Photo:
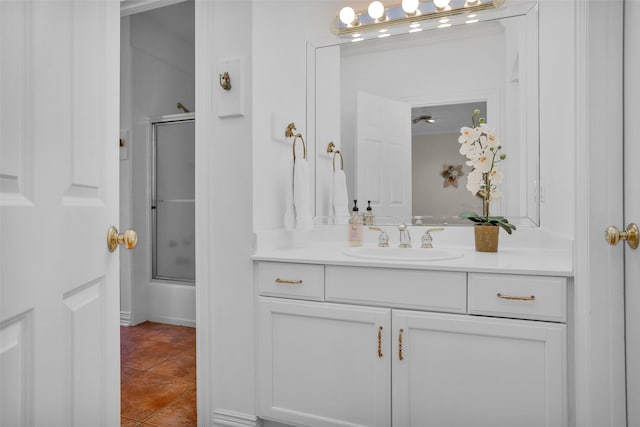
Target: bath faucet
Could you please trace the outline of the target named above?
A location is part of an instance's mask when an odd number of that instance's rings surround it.
[[[444,231],[444,228],[440,227],[436,228],[431,228],[429,229],[423,234],[422,239],[422,243],[421,248],[433,248],[432,241],[432,237],[430,233],[433,232],[440,231]]]
[[[369,227],[370,230],[379,231],[380,233],[378,237],[378,247],[389,247],[389,238],[387,234],[382,228],[374,226]]]
[[[400,242],[399,247],[402,248],[411,248],[411,239],[408,228],[407,228],[406,224],[400,224],[398,228],[399,228],[399,232],[400,236],[399,240]]]

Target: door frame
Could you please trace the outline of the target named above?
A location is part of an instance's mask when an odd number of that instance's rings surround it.
[[[214,133],[213,90],[211,74],[213,60],[214,20],[214,6],[208,1],[195,1],[195,124],[195,201],[196,269],[196,364],[198,426],[210,426],[212,417],[212,360],[215,344],[215,339],[211,325],[213,316],[208,307],[213,307],[212,300],[213,293],[209,286],[211,277],[209,262],[213,248],[210,227],[212,211],[210,207],[210,182],[213,182],[210,158],[212,151],[208,142],[213,140]]]
[[[624,77],[624,142],[625,198],[624,227],[633,222],[638,223],[640,219],[640,213],[638,201],[639,187],[636,180],[632,183],[630,178],[637,166],[637,162],[640,157],[640,151],[636,141],[640,135],[635,124],[635,120],[640,110],[640,102],[632,94],[638,93],[640,89],[640,83],[635,77],[640,69],[640,56],[638,52],[640,45],[640,32],[634,21],[640,17],[640,4],[636,1],[624,1]],[[625,315],[625,335],[627,370],[626,374],[627,388],[627,422],[629,426],[637,425],[640,421],[640,409],[637,404],[640,400],[640,364],[637,360],[637,356],[640,352],[640,319],[637,309],[637,303],[640,299],[640,289],[637,282],[640,275],[640,249],[633,250],[624,243],[625,261],[625,286],[625,302],[626,306]]]
[[[574,4],[575,64],[575,132],[576,198],[574,269],[574,342],[570,344],[569,351],[573,351],[574,369],[573,373],[576,417],[572,424],[583,427],[612,426],[626,426],[624,315],[624,287],[622,247],[610,247],[603,239],[604,228],[613,224],[619,226],[623,220],[622,166],[623,156],[622,54],[623,0],[611,1],[585,1],[575,0]]]
[[[210,377],[212,373],[211,360],[213,352],[214,340],[211,333],[211,316],[209,312],[211,293],[208,286],[200,286],[199,284],[209,283],[210,275],[208,263],[212,244],[209,231],[211,212],[208,201],[210,192],[210,150],[208,142],[213,136],[213,99],[213,88],[210,77],[210,73],[213,55],[213,6],[207,1],[195,1],[195,85],[196,89],[195,102],[195,196],[196,274],[195,289],[196,311],[196,369],[198,426],[211,426],[211,400],[212,394]],[[124,0],[121,4],[121,18],[130,15],[186,1],[187,0],[153,0],[131,1]]]

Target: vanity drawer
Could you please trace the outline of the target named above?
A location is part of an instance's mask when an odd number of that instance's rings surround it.
[[[382,268],[356,267],[326,266],[325,296],[327,301],[390,307],[457,313],[466,313],[466,273]]]
[[[470,314],[477,314],[513,318],[566,322],[566,278],[558,277],[492,274],[469,273],[468,300]]]
[[[271,262],[257,262],[257,276],[259,291],[260,295],[274,296],[310,300],[315,300],[320,301],[324,300],[324,265],[291,263]]]

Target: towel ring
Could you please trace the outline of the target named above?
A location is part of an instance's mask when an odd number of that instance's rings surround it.
[[[336,171],[335,160],[336,160],[336,156],[339,155],[340,157],[341,164],[340,165],[340,169],[343,170],[344,170],[344,161],[343,156],[340,150],[336,150],[334,151],[333,162],[333,169],[334,173]]]
[[[293,159],[295,162],[296,158],[296,142],[299,138],[301,140],[303,148],[303,159],[307,160],[307,151],[305,142],[302,136],[303,135],[299,133],[294,136],[293,145]]]
[[[327,149],[327,153],[333,153],[333,171],[335,172],[336,168],[335,167],[335,161],[336,155],[340,155],[341,165],[341,170],[344,170],[344,161],[343,156],[340,150],[336,148],[335,143],[332,141],[328,143]]]

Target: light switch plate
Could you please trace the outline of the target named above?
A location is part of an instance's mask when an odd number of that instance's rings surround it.
[[[219,118],[244,116],[243,83],[243,60],[239,58],[218,61],[217,71],[213,77],[214,79],[215,97],[217,100],[217,113]],[[231,90],[225,90],[220,83],[220,78],[224,73],[228,73],[230,78]]]

